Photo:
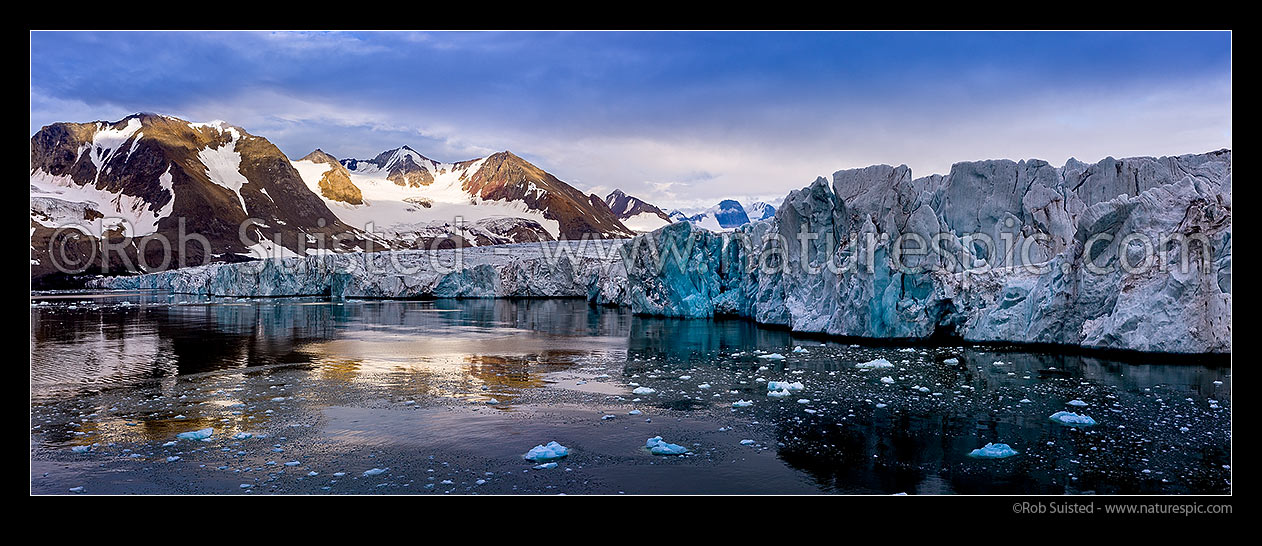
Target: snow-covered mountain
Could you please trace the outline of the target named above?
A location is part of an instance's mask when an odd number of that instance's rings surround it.
[[[622,222],[627,227],[638,232],[649,232],[668,224],[672,222],[671,218],[659,208],[640,199],[626,194],[619,189],[616,189],[606,197],[605,201],[611,210]]]
[[[31,275],[35,286],[53,286],[82,272],[112,274],[267,257],[409,248],[445,248],[592,236],[609,239],[635,236],[598,196],[585,194],[508,151],[452,164],[434,161],[405,146],[366,160],[340,160],[318,149],[294,162],[266,139],[224,122],[195,123],[164,115],[140,113],[115,122],[57,123],[44,127],[31,137],[30,194]],[[141,239],[159,234],[172,244],[168,255],[162,243]],[[107,260],[100,251],[102,238],[111,243]],[[182,246],[181,234],[194,236]],[[258,225],[240,227],[252,218]],[[50,248],[65,255],[53,258]]]
[[[738,201],[727,199],[700,213],[689,216],[678,210],[672,210],[668,216],[675,221],[686,221],[698,227],[717,232],[729,231],[750,222],[750,218],[743,207]]]
[[[383,241],[397,248],[427,247],[436,238],[449,237],[471,246],[587,237],[620,238],[634,236],[634,232],[622,224],[600,197],[585,194],[523,159],[507,151],[472,160],[448,164],[432,160],[405,146],[383,152],[372,159],[337,159],[319,149],[292,163],[310,190],[320,196],[342,222],[382,235]]]
[[[751,222],[762,220],[774,217],[776,208],[768,203],[760,201],[756,201],[743,206]]]
[[[340,222],[317,196],[311,193],[281,151],[266,139],[224,122],[194,123],[168,116],[140,113],[115,122],[57,123],[44,127],[31,137],[30,189],[32,279],[58,272],[48,249],[67,247],[67,255],[54,258],[69,270],[95,263],[85,271],[96,272],[102,262],[98,242],[102,237],[120,246],[110,254],[109,269],[116,273],[136,267],[140,247],[150,268],[174,267],[180,263],[199,264],[209,260],[232,261],[252,256],[305,254],[315,248],[317,237],[330,241],[335,233],[349,234],[332,250],[349,251],[364,245],[356,231]],[[170,264],[162,265],[164,250],[159,243],[138,246],[139,239],[157,233],[171,242]],[[178,248],[181,232],[202,237]],[[258,219],[260,223],[239,233],[246,218]],[[50,245],[54,236],[67,244]]]

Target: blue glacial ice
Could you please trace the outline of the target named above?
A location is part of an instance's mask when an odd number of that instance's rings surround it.
[[[1055,422],[1070,426],[1092,426],[1098,423],[1089,416],[1065,411],[1061,411],[1051,415],[1049,419]]]
[[[566,457],[569,453],[569,449],[555,441],[552,441],[545,445],[540,445],[536,446],[523,455],[523,459],[539,462],[547,462]]]
[[[1008,445],[1003,443],[987,443],[984,447],[976,449],[969,453],[969,456],[975,458],[990,459],[1010,457],[1019,454]]]
[[[687,448],[683,446],[669,443],[664,441],[660,435],[647,440],[646,446],[653,455],[680,455],[688,452]]]
[[[177,438],[185,440],[203,440],[212,436],[214,432],[213,428],[205,428],[197,430],[185,432],[177,434]]]

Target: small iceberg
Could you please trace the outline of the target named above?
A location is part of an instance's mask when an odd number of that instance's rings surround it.
[[[389,468],[374,468],[364,472],[362,475],[365,477],[379,475],[385,473]]]
[[[535,469],[552,469],[558,467],[557,463],[553,462],[539,464],[532,467]]]
[[[958,358],[957,358],[951,357],[953,358],[948,358],[944,360],[943,359],[943,364],[950,365],[958,365],[960,362]]]
[[[880,379],[880,383],[887,384],[892,384],[896,381],[890,376],[885,376]]]
[[[1075,399],[1068,402],[1067,401],[1067,405],[1078,407],[1084,407],[1088,405],[1088,403],[1079,399]]]
[[[791,382],[769,381],[767,384],[767,390],[772,391],[786,390],[789,391],[800,391],[804,390],[804,385],[800,382]]]
[[[745,407],[749,407],[753,405],[753,400],[739,400],[732,403],[732,407],[737,408]]]
[[[805,349],[801,346],[799,345],[794,348],[792,352],[795,353],[809,353],[809,351]]]
[[[787,397],[792,395],[792,392],[786,389],[784,390],[775,390],[767,392],[767,396],[771,397],[782,398]]]
[[[893,364],[885,358],[878,358],[871,361],[856,364],[855,368],[865,369],[888,368],[893,367]]]
[[[1049,419],[1055,422],[1070,426],[1092,426],[1098,423],[1089,416],[1065,411],[1061,411],[1051,415]]]
[[[568,448],[554,441],[544,445],[539,445],[533,448],[523,456],[524,459],[542,463],[566,457],[569,452]]]
[[[71,449],[72,452],[77,453],[85,453],[90,451],[91,447],[89,446],[73,446]]]
[[[990,459],[1004,458],[1019,454],[1018,452],[1012,449],[1009,445],[1001,443],[987,443],[984,447],[976,449],[970,452],[969,456],[975,458]]]
[[[772,354],[761,355],[756,358],[767,360],[785,360],[786,357],[778,353],[770,353]]]
[[[189,440],[203,440],[208,438],[213,435],[214,431],[212,427],[203,429],[176,434],[178,439]]]
[[[646,446],[653,455],[680,455],[688,452],[687,448],[683,446],[666,442],[659,436],[647,439]]]
[[[633,390],[632,393],[638,395],[645,395],[652,394],[657,392],[656,390],[648,387],[641,386]]]

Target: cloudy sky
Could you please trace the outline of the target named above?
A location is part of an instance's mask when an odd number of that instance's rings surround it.
[[[603,195],[616,187],[668,208],[704,208],[723,198],[774,200],[836,170],[880,163],[909,165],[916,176],[947,172],[955,161],[995,158],[1096,161],[1106,156],[1172,155],[1231,147],[1231,37],[1229,33],[449,33],[445,32],[317,33],[144,33],[32,32],[31,41],[30,133],[53,121],[117,120],[137,111],[158,112],[194,121],[225,120],[271,140],[294,159],[318,147],[336,156],[364,158],[405,143],[433,159],[451,162],[509,149],[581,189]]]

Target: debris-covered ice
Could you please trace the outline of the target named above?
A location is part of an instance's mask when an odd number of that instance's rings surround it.
[[[523,456],[524,459],[539,462],[546,462],[566,457],[569,453],[569,449],[555,441],[552,441],[545,445],[539,445],[533,448]]]

